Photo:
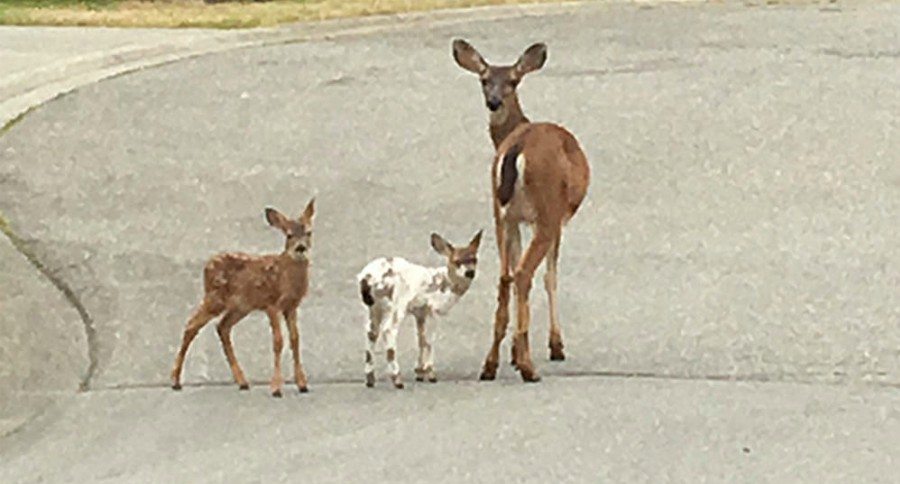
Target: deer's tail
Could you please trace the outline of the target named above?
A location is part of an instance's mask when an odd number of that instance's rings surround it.
[[[372,289],[366,277],[359,281],[360,290],[360,294],[363,302],[366,306],[373,306],[375,302],[374,298],[371,291]]]

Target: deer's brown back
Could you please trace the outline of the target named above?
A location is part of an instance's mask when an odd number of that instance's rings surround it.
[[[525,173],[518,174],[523,180],[524,190],[535,210],[545,213],[543,219],[556,219],[564,222],[574,215],[584,198],[589,184],[590,172],[587,160],[577,141],[572,134],[560,126],[550,123],[529,123],[518,126],[498,147],[492,175],[494,181],[493,186],[498,187],[497,159],[501,159],[510,150],[517,150],[526,160]]]
[[[204,282],[207,299],[228,309],[254,310],[275,307],[283,310],[295,307],[305,294],[308,284],[306,263],[295,261],[284,255],[274,255],[254,256],[242,253],[224,253],[213,257],[207,264],[204,271]]]

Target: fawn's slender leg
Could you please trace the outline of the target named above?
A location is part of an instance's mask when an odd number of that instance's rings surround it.
[[[217,325],[217,331],[227,360],[232,371],[234,380],[239,386],[239,390],[249,390],[249,385],[236,358],[231,338],[231,329],[249,313],[242,311],[229,310]]]
[[[494,380],[499,362],[499,349],[505,334],[509,321],[509,295],[512,279],[509,260],[509,248],[507,240],[507,225],[499,215],[499,211],[495,202],[495,229],[500,261],[500,274],[498,286],[497,307],[495,312],[493,342],[485,361],[480,379],[484,381]]]
[[[415,370],[417,381],[423,381],[427,378],[429,382],[435,383],[437,380],[434,370],[433,353],[432,341],[430,341],[428,337],[426,324],[427,320],[424,314],[416,314],[416,320],[418,336],[419,356],[418,365]]]
[[[175,390],[181,390],[181,375],[184,362],[189,346],[198,333],[200,329],[216,316],[221,313],[221,310],[217,311],[208,301],[204,299],[200,306],[191,317],[187,323],[184,331],[182,343],[179,351],[177,354],[171,375],[172,387]]]
[[[281,367],[281,355],[283,347],[283,338],[281,328],[280,313],[276,310],[268,310],[267,312],[270,322],[270,324],[273,335],[274,369],[273,376],[271,380],[270,388],[273,397],[282,397],[283,377]]]
[[[292,310],[288,310],[283,313],[288,326],[291,351],[292,349],[294,372],[294,378],[300,392],[305,394],[308,390],[308,384],[306,375],[302,365],[300,342],[300,334],[297,319],[297,309],[295,308]]]
[[[374,357],[376,344],[381,331],[381,326],[383,317],[382,310],[375,306],[369,307],[369,316],[365,326],[366,330],[365,372],[367,387],[373,387],[375,383],[374,364]]]
[[[558,316],[557,280],[558,274],[557,270],[560,244],[561,240],[560,234],[558,234],[552,243],[548,252],[546,260],[546,273],[544,279],[548,300],[550,325],[549,336],[550,361],[560,361],[565,360],[564,348]]]
[[[400,317],[396,308],[394,309],[390,317],[389,325],[385,330],[385,336],[386,358],[391,380],[396,389],[400,389],[404,388],[400,373],[400,368],[396,356],[396,352],[398,329]]]
[[[546,255],[555,236],[550,236],[545,230],[538,227],[535,231],[533,238],[523,257],[518,264],[514,275],[517,304],[517,327],[515,344],[516,354],[516,364],[524,381],[529,382],[535,382],[541,380],[534,368],[531,357],[528,336],[530,320],[529,295],[535,270],[539,265]]]

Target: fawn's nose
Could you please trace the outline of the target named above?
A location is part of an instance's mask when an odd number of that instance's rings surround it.
[[[501,106],[502,102],[502,100],[498,98],[490,97],[486,102],[487,107],[491,111],[496,111]]]
[[[301,254],[303,254],[307,251],[307,247],[304,245],[298,245],[296,249],[297,252]]]
[[[465,277],[472,279],[475,277],[475,269],[465,270]]]

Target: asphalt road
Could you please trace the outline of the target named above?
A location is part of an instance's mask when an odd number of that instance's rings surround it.
[[[37,398],[43,410],[1,440],[3,482],[82,480],[322,480],[526,480],[606,476],[616,481],[685,479],[704,474],[711,480],[835,480],[844,475],[876,481],[896,464],[900,423],[900,209],[898,31],[900,5],[863,3],[846,7],[638,6],[590,5],[555,15],[470,23],[231,51],[170,64],[88,86],[36,109],[0,138],[0,209],[27,245],[82,306],[96,335],[86,339],[81,319],[69,317],[54,337],[33,338],[25,325],[48,324],[25,309],[8,319],[19,339],[4,335],[4,359],[30,371],[0,374],[17,392],[9,401],[21,406]],[[364,315],[353,277],[370,258],[390,254],[437,265],[427,239],[432,230],[460,243],[480,228],[490,228],[488,120],[476,79],[452,63],[449,41],[466,37],[492,62],[511,62],[534,40],[549,44],[548,65],[522,82],[519,95],[530,118],[563,123],[580,139],[593,168],[588,200],[564,234],[560,273],[561,319],[568,361],[547,362],[545,296],[535,283],[532,343],[544,383],[525,387],[507,365],[495,384],[474,384],[490,340],[497,263],[493,232],[486,229],[479,275],[470,291],[440,324],[436,352],[437,386],[412,385],[401,395],[363,388]],[[250,316],[234,330],[238,357],[255,386],[248,396],[229,386],[230,373],[211,325],[195,341],[185,367],[186,392],[174,395],[165,386],[184,323],[201,295],[201,269],[206,258],[221,250],[277,251],[283,242],[262,217],[267,204],[298,213],[312,194],[318,197],[311,292],[301,306],[300,325],[311,394],[273,401],[264,389],[271,370],[270,334],[263,315]],[[400,336],[400,365],[410,381],[415,360],[415,327],[408,322]],[[69,395],[85,375],[87,353],[96,363],[86,395]],[[750,380],[745,383],[709,383],[709,379]]]

